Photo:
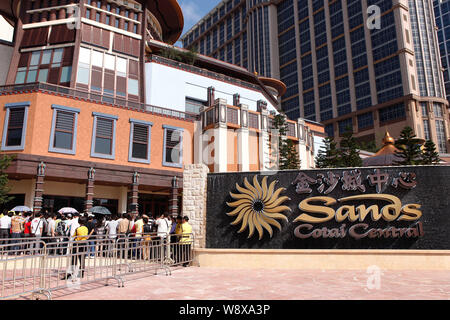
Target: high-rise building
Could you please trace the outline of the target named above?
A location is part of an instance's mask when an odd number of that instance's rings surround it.
[[[178,196],[183,186],[184,165],[206,164],[211,172],[246,171],[265,171],[273,169],[275,160],[271,157],[277,141],[271,132],[274,115],[279,107],[278,96],[286,89],[280,80],[257,76],[243,68],[202,55],[190,56],[186,50],[174,47],[184,25],[183,15],[177,0],[38,0],[28,1],[6,0],[0,2],[0,12],[14,28],[13,43],[0,41],[0,69],[5,76],[0,76],[0,155],[13,155],[14,160],[6,171],[10,179],[9,186],[17,204],[25,204],[37,212],[43,209],[51,211],[70,206],[82,211],[97,205],[107,206],[111,212],[179,213]],[[296,145],[303,169],[314,167],[314,156],[324,137],[324,126],[304,119],[289,120],[287,136]]]
[[[208,55],[247,67],[249,71],[268,74],[284,82],[287,89],[281,100],[282,109],[291,118],[302,117],[325,124],[327,134],[338,139],[350,126],[358,140],[379,142],[387,129],[396,137],[405,125],[413,127],[418,137],[433,139],[442,154],[450,153],[449,134],[449,113],[441,67],[432,0],[324,0],[240,1],[224,0],[182,37],[185,48],[195,48]],[[213,36],[217,30],[221,31],[221,25],[226,25],[230,20],[232,34],[226,38]],[[222,55],[222,50],[233,52],[236,48],[235,39],[240,39],[239,60]],[[239,24],[239,32],[233,32],[235,20]],[[261,67],[262,56],[268,62]],[[240,19],[234,19],[240,11]]]
[[[433,0],[436,23],[437,28],[438,26],[438,39],[441,58],[442,67],[444,68],[444,79],[447,98],[450,102],[450,68],[449,70],[450,62],[450,0]]]

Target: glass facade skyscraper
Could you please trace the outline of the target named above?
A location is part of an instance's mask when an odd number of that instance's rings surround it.
[[[359,140],[380,142],[386,129],[396,136],[405,125],[413,127],[417,136],[424,138],[427,134],[439,146],[442,153],[450,152],[448,140],[449,136],[448,103],[445,96],[444,76],[441,71],[442,66],[448,66],[448,60],[439,60],[439,48],[447,50],[446,39],[450,39],[449,14],[435,19],[434,11],[449,13],[450,1],[434,1],[434,9],[432,0],[324,0],[234,1],[230,0],[222,2],[184,36],[184,46],[188,48],[200,44],[213,28],[204,30],[203,35],[196,31],[217,11],[230,9],[230,15],[236,10],[240,10],[240,36],[246,29],[248,52],[246,58],[241,51],[241,61],[225,60],[240,65],[267,76],[277,78],[284,82],[287,88],[279,103],[289,118],[295,119],[299,117],[325,124],[327,133],[338,139],[349,126]],[[443,110],[443,123],[435,123],[434,104]],[[421,113],[420,104],[426,104],[427,115]],[[439,39],[435,28],[437,24],[441,28]],[[448,82],[450,76],[446,73],[445,78]],[[446,28],[449,36],[445,37]]]
[[[444,70],[444,78],[446,93],[447,100],[450,100],[450,68],[449,70],[450,62],[450,0],[434,0],[433,2],[436,22],[436,26],[438,27],[438,38],[439,46],[441,57],[441,63]]]

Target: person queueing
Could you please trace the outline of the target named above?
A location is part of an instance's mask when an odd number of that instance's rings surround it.
[[[25,221],[23,217],[21,212],[17,213],[15,213],[15,214],[11,219],[11,234],[12,242],[14,245],[12,249],[12,253],[18,255],[21,253],[22,247],[19,238],[23,238],[22,237],[24,230],[24,223]]]
[[[183,267],[188,267],[191,257],[191,246],[192,242],[191,238],[192,232],[192,226],[188,223],[189,219],[187,216],[182,217],[177,217],[177,222],[176,233],[178,236],[179,245],[178,246],[178,262],[181,262],[183,265]]]
[[[74,243],[72,251],[72,271],[76,271],[81,271],[81,278],[85,277],[84,276],[85,270],[85,261],[88,244],[89,231],[87,227],[86,228],[87,220],[85,217],[80,217],[78,220],[79,227],[76,228],[74,234]],[[79,272],[76,272],[76,276],[78,276]],[[80,265],[78,270],[77,270],[78,264]]]
[[[9,243],[9,239],[11,224],[11,218],[8,214],[8,210],[5,210],[2,215],[0,219],[0,245],[6,245]]]

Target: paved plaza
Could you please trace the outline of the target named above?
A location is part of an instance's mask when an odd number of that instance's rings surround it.
[[[167,277],[162,273],[155,275],[135,275],[131,278],[126,278],[124,289],[114,285],[106,286],[100,284],[84,285],[81,291],[71,291],[67,290],[54,292],[53,296],[55,300],[203,300],[304,300],[329,300],[374,300],[387,299],[391,300],[450,299],[450,273],[446,271],[413,271],[409,270],[399,271],[382,270],[378,289],[375,281],[368,280],[369,274],[364,270],[351,271],[347,270],[274,270],[222,269],[192,267],[173,270],[172,275]]]

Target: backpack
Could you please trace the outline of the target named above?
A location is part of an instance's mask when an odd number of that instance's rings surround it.
[[[64,221],[60,221],[57,226],[55,231],[57,235],[63,236],[67,236],[67,232],[68,230],[65,222]]]
[[[43,223],[43,228],[42,235],[47,235],[48,233],[48,221],[46,219],[42,219]]]
[[[152,232],[152,228],[151,224],[144,224],[143,229],[143,233],[146,234],[147,234]]]

